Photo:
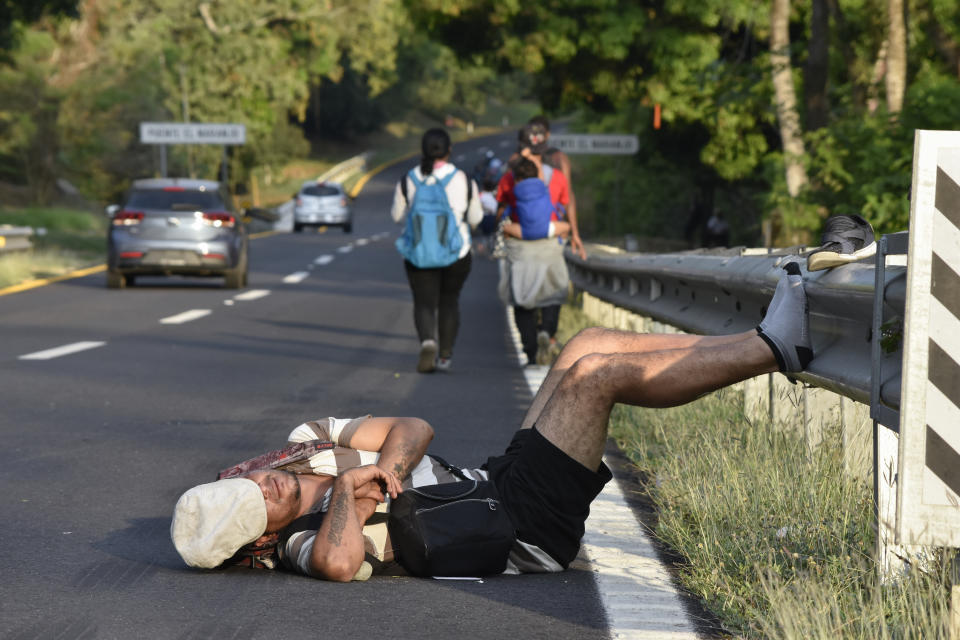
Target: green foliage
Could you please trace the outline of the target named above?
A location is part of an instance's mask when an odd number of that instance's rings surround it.
[[[29,207],[24,209],[0,210],[0,224],[7,224],[15,226],[27,226],[37,228],[43,228],[49,231],[104,233],[106,229],[106,217],[101,214],[78,210],[59,207]],[[101,240],[106,237],[102,235]]]
[[[280,163],[310,150],[294,123],[304,122],[312,86],[342,79],[346,72],[362,77],[365,95],[380,93],[395,82],[397,45],[407,17],[398,0],[369,0],[361,4],[347,0],[319,4],[305,0],[213,0],[198,3],[191,0],[86,0],[80,21],[62,27],[42,23],[29,30],[16,54],[16,64],[3,69],[0,84],[10,88],[0,100],[0,126],[17,133],[5,136],[0,153],[0,171],[9,168],[8,178],[36,183],[34,200],[43,200],[51,188],[49,176],[68,175],[89,197],[112,199],[134,178],[157,171],[157,150],[138,144],[138,123],[149,120],[244,123],[249,145],[231,156],[232,175],[242,180],[253,166]],[[221,158],[220,149],[175,147],[170,150],[171,173],[217,177]],[[15,102],[32,108],[20,114],[10,106]],[[23,161],[24,153],[39,157],[33,166]]]
[[[0,4],[0,59],[6,59],[8,51],[14,48],[22,34],[20,26],[36,21],[45,16],[71,16],[76,15],[77,0],[3,0]]]
[[[909,193],[912,171],[914,133],[916,129],[954,129],[960,121],[960,83],[926,63],[907,92],[904,109],[898,118],[891,118],[883,109],[872,115],[854,112],[834,120],[826,129],[808,134],[809,169],[814,184],[804,199],[834,214],[860,214],[867,218],[878,233],[890,233],[906,229],[909,222]]]

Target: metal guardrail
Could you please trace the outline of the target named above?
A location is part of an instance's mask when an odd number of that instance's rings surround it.
[[[340,163],[330,169],[322,174],[317,179],[318,182],[343,182],[356,173],[363,171],[366,167],[367,160],[373,154],[370,152],[365,152]]]
[[[782,251],[769,253],[764,249],[734,249],[666,254],[629,254],[601,247],[591,247],[587,261],[567,252],[566,259],[574,286],[614,305],[697,334],[725,334],[748,330],[759,324],[776,287],[784,260],[797,252]],[[812,273],[805,271],[805,260],[800,259],[810,311],[810,329],[815,357],[807,370],[792,377],[815,386],[822,387],[869,405],[871,394],[871,354],[875,277],[873,264],[859,263]],[[906,267],[888,266],[884,274],[884,317],[889,320],[884,334],[883,375],[880,385],[880,399],[893,409],[899,408],[900,387],[901,337],[896,331],[896,318],[903,317],[906,291]]]
[[[15,227],[7,225],[0,225],[0,254],[9,252],[30,250],[32,248],[31,237],[34,233],[32,228],[28,227]]]

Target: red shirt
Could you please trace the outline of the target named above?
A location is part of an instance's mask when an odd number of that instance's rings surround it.
[[[559,169],[553,168],[552,174],[548,186],[551,202],[555,205],[559,204],[566,208],[569,202],[569,192],[568,183],[563,173]],[[514,193],[514,177],[512,171],[504,174],[498,185],[496,198],[498,202],[503,203],[511,208],[510,215],[512,221],[517,222],[515,211],[516,199]],[[559,220],[555,211],[551,220]]]

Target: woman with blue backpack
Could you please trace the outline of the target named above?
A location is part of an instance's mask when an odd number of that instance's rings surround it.
[[[483,216],[477,187],[465,172],[448,162],[451,151],[451,139],[445,130],[437,128],[426,131],[422,138],[422,156],[420,164],[408,172],[399,182],[395,190],[391,211],[392,220],[406,225],[396,245],[404,260],[405,271],[413,296],[415,325],[421,344],[416,371],[423,373],[450,370],[453,347],[459,326],[459,295],[471,268],[471,229],[479,224]]]

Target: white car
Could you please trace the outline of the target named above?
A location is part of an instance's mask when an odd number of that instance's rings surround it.
[[[340,226],[346,234],[352,232],[352,213],[347,196],[339,183],[310,181],[305,183],[294,197],[293,226],[294,232],[301,232],[305,226]]]

